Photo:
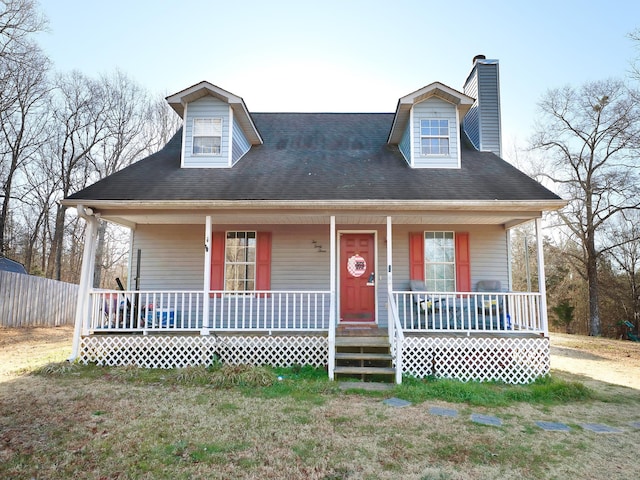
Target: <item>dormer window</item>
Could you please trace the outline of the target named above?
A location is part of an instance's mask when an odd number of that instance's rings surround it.
[[[449,120],[445,119],[422,119],[420,124],[421,146],[421,155],[425,156],[436,155],[449,155]]]
[[[221,155],[222,131],[222,118],[193,118],[193,146],[192,153],[195,155]]]

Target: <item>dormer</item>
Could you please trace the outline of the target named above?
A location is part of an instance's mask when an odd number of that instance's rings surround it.
[[[210,83],[204,81],[182,91],[167,97],[167,101],[183,120],[183,132],[181,162],[182,168],[231,168],[254,145],[262,145],[263,141],[242,98],[224,90]]]
[[[473,105],[474,99],[439,82],[435,82],[399,99],[388,141],[389,144],[398,145],[400,151],[410,166],[414,168],[460,168],[461,158],[460,138],[461,134],[460,127],[461,120]]]

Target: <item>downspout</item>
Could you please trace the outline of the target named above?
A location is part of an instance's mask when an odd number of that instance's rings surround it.
[[[83,259],[77,300],[73,342],[72,347],[72,351],[69,361],[73,361],[77,359],[79,353],[80,339],[81,334],[88,335],[88,328],[87,323],[89,319],[88,314],[89,293],[92,287],[95,264],[96,243],[98,228],[98,219],[94,214],[92,209],[86,208],[82,205],[77,205],[77,214],[87,222],[87,229],[85,233],[85,243],[83,251]]]

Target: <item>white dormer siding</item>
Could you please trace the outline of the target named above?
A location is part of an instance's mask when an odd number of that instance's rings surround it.
[[[411,140],[411,121],[407,125],[404,131],[400,142],[398,147],[403,156],[409,165],[413,164],[412,163]]]
[[[410,132],[413,159],[410,165],[415,168],[460,168],[459,129],[459,120],[456,106],[437,97],[433,96],[413,106],[410,118],[411,132]],[[449,148],[448,154],[427,154],[423,151],[421,126],[422,120],[446,120],[448,124],[448,136]]]
[[[233,116],[232,144],[232,165],[234,165],[248,152],[251,147],[251,145],[248,140],[237,121],[237,119]]]
[[[185,105],[184,120],[182,162],[182,167],[187,168],[219,168],[230,167],[232,163],[230,148],[229,149],[231,132],[230,128],[232,117],[231,107],[228,104],[210,96],[206,96]],[[220,152],[215,154],[199,154],[193,152],[193,133],[194,119],[220,119],[222,127],[221,130],[222,134]],[[239,136],[236,132],[235,136]]]

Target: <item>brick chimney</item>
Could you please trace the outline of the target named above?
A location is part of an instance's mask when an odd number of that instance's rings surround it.
[[[478,55],[473,58],[473,65],[464,85],[464,93],[476,99],[475,103],[463,119],[463,129],[475,147],[481,151],[490,151],[501,157],[501,127],[500,104],[499,69],[498,60],[489,60],[483,55]]]

